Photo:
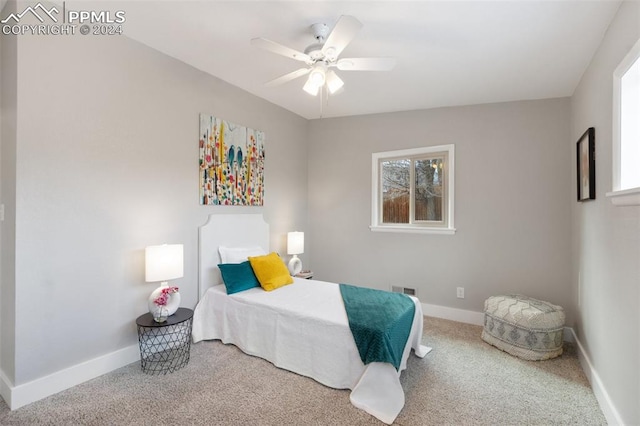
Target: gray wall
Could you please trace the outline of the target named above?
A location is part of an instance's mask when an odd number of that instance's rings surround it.
[[[621,6],[600,47],[583,77],[572,99],[572,125],[570,147],[575,151],[575,142],[588,127],[596,127],[596,200],[572,204],[573,238],[572,298],[577,306],[576,332],[624,424],[640,424],[640,325],[640,207],[614,207],[604,194],[612,189],[612,73],[640,36],[640,2],[625,2]],[[575,165],[572,179],[575,185]]]
[[[560,304],[567,309],[568,325],[572,324],[572,305],[570,295],[570,207],[574,197],[570,183],[573,154],[567,145],[570,135],[570,100],[559,99],[449,108],[312,121],[310,125],[309,148],[309,203],[310,249],[316,278],[386,289],[392,284],[417,288],[423,303],[481,312],[487,296],[508,292],[519,292]],[[371,154],[374,152],[455,143],[455,226],[458,230],[454,236],[377,233],[369,231],[371,206]],[[456,299],[456,287],[465,287],[466,299]]]
[[[307,222],[306,120],[125,37],[78,37],[18,37],[16,58],[3,63],[3,73],[17,78],[17,103],[3,103],[2,116],[11,119],[11,107],[17,105],[17,134],[3,125],[3,171],[10,160],[12,146],[18,147],[15,159],[15,201],[3,185],[2,202],[16,214],[15,225],[5,220],[2,231],[15,232],[15,246],[3,246],[3,271],[11,271],[11,254],[15,252],[15,282],[8,281],[8,272],[3,274],[3,314],[3,372],[17,385],[137,343],[134,319],[147,310],[146,299],[157,284],[144,282],[144,247],[152,244],[183,243],[185,251],[185,277],[174,281],[180,288],[183,306],[194,307],[197,299],[197,230],[210,213],[263,212],[272,230],[272,250],[285,251],[286,232],[295,229],[304,230]],[[266,132],[265,208],[200,206],[198,200],[198,113],[210,113],[233,122]]]

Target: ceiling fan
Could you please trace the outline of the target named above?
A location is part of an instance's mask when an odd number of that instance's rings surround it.
[[[353,39],[357,33],[362,27],[362,23],[352,16],[342,15],[338,20],[330,33],[327,24],[320,23],[312,24],[311,29],[316,41],[301,52],[264,38],[255,38],[250,41],[252,45],[295,60],[305,63],[306,66],[270,81],[264,84],[269,87],[282,84],[308,74],[307,80],[303,88],[309,94],[316,96],[321,88],[325,85],[330,94],[336,93],[344,84],[332,68],[336,68],[341,71],[387,71],[393,69],[396,63],[395,58],[376,57],[372,58],[339,58],[340,54]]]

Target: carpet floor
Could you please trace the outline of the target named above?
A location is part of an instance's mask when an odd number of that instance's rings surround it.
[[[383,425],[378,420],[349,404],[349,391],[328,388],[310,379],[277,368],[262,359],[246,355],[234,346],[208,340],[191,346],[191,360],[186,367],[169,375],[149,376],[141,371],[139,363],[134,363],[11,412],[0,399],[0,425],[245,425]],[[423,360],[412,355],[401,378],[406,398],[405,406],[395,421],[395,425],[606,425],[606,421],[580,365],[573,344],[565,343],[565,354],[552,360],[538,362],[524,361],[504,353],[480,340],[481,327],[426,316],[423,343],[434,348]]]

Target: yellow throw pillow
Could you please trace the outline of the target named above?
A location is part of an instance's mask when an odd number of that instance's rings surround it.
[[[271,291],[285,285],[293,283],[293,278],[291,277],[287,268],[283,261],[277,253],[273,252],[263,256],[247,257],[255,274],[262,288],[266,291]]]

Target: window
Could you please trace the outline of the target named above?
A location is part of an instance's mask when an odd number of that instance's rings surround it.
[[[452,234],[456,231],[453,225],[454,194],[454,144],[429,147],[376,153],[372,154],[372,220],[370,229],[374,231],[397,232],[414,232]]]
[[[618,66],[614,73],[613,131],[613,191],[606,194],[614,204],[625,205],[640,205],[640,155],[640,39]]]

